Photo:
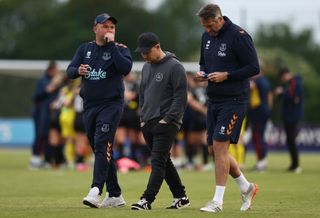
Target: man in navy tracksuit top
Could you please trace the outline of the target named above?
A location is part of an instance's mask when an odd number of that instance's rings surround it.
[[[83,203],[91,207],[99,207],[100,197],[105,183],[108,192],[100,207],[117,207],[124,206],[125,202],[121,194],[121,190],[118,182],[115,162],[113,158],[112,151],[114,136],[122,114],[124,105],[124,91],[123,76],[127,75],[131,70],[132,66],[132,61],[129,49],[125,46],[114,41],[115,33],[115,27],[117,20],[105,13],[97,16],[94,22],[93,30],[95,34],[95,41],[82,44],[78,49],[67,70],[68,77],[73,79],[82,76],[82,84],[80,94],[84,101],[84,121],[87,135],[95,155],[95,159],[92,185],[88,195],[83,199]]]
[[[299,154],[295,140],[298,132],[298,126],[303,117],[303,111],[304,113],[303,104],[303,84],[302,79],[299,75],[294,75],[288,68],[284,68],[279,71],[279,76],[282,82],[284,83],[285,87],[281,86],[275,89],[275,95],[279,95],[283,98],[282,113],[282,117],[286,135],[286,141],[290,154],[291,164],[288,169],[289,172],[300,173],[301,169],[299,165]]]
[[[236,161],[228,152],[228,148],[230,143],[237,143],[239,137],[242,121],[245,115],[247,106],[249,91],[249,83],[248,78],[259,73],[259,66],[256,52],[251,37],[241,28],[230,21],[228,17],[223,16],[218,5],[208,4],[199,10],[198,15],[205,30],[202,36],[201,47],[200,70],[195,77],[200,80],[208,80],[208,86],[206,91],[208,96],[207,127],[207,140],[209,153],[213,154],[215,162],[216,188],[214,198],[204,207],[200,209],[201,211],[212,212],[216,213],[222,211],[223,199],[227,179],[229,174],[234,178],[240,189],[243,203],[240,210],[245,211],[250,208],[252,200],[258,189],[256,184],[249,183],[242,173]]]

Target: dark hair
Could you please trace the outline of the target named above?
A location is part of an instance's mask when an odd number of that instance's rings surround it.
[[[279,69],[278,75],[280,78],[284,75],[288,73],[290,73],[290,69],[287,67],[283,67]]]
[[[55,60],[50,60],[47,67],[47,71],[49,71],[55,68],[57,64]]]
[[[222,16],[222,14],[219,6],[215,4],[208,4],[204,6],[198,11],[197,16],[198,16],[203,19],[214,19],[218,17]]]

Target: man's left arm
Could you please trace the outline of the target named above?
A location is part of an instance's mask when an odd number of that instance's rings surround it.
[[[129,49],[125,45],[114,42],[109,42],[111,47],[113,58],[114,63],[116,68],[119,72],[125,76],[131,71],[132,67],[133,64],[131,55]]]
[[[242,67],[236,70],[230,71],[228,73],[228,80],[243,80],[251,77],[259,73],[260,71],[258,59],[256,51],[252,40],[250,36],[246,32],[242,30],[237,35],[234,40],[233,45],[233,51],[235,55],[239,61]]]
[[[173,94],[172,98],[173,100],[169,110],[163,119],[166,123],[170,123],[173,121],[178,123],[182,121],[181,120],[187,104],[187,84],[186,73],[184,68],[181,64],[177,64],[172,70],[173,70],[173,75],[172,73],[171,78],[173,89]]]

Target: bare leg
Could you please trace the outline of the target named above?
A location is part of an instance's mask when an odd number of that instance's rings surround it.
[[[234,157],[230,154],[228,154],[229,158],[230,166],[229,174],[234,178],[236,178],[240,176],[241,175],[241,171],[239,166]]]
[[[229,143],[229,141],[222,142],[216,141],[214,141],[213,146],[214,155],[215,161],[215,169],[216,185],[221,186],[226,186],[227,181],[229,172],[230,172],[230,159],[228,151]]]

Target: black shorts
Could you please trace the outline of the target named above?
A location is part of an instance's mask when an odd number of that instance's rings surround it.
[[[208,145],[213,145],[213,140],[220,141],[225,141],[230,140],[230,143],[237,144],[239,137],[243,120],[246,114],[247,104],[243,102],[221,103],[213,104],[208,101],[207,122],[207,141]]]
[[[187,107],[183,116],[183,121],[182,125],[180,129],[182,130],[180,131],[187,132],[189,131],[190,121],[190,110],[188,106]]]
[[[50,129],[56,129],[60,131],[61,130],[60,125],[59,119],[60,113],[61,111],[58,109],[53,109],[55,110],[51,110],[50,113],[50,126],[49,124]]]
[[[198,112],[192,111],[191,112],[189,118],[189,131],[192,132],[200,132],[205,130],[206,128],[206,116]]]
[[[142,129],[140,127],[140,120],[136,110],[125,109],[122,117],[120,121],[120,122],[119,126],[132,129],[138,130]]]
[[[77,132],[83,132],[84,134],[85,130],[83,119],[83,112],[76,112],[76,114],[74,124],[74,130]]]

